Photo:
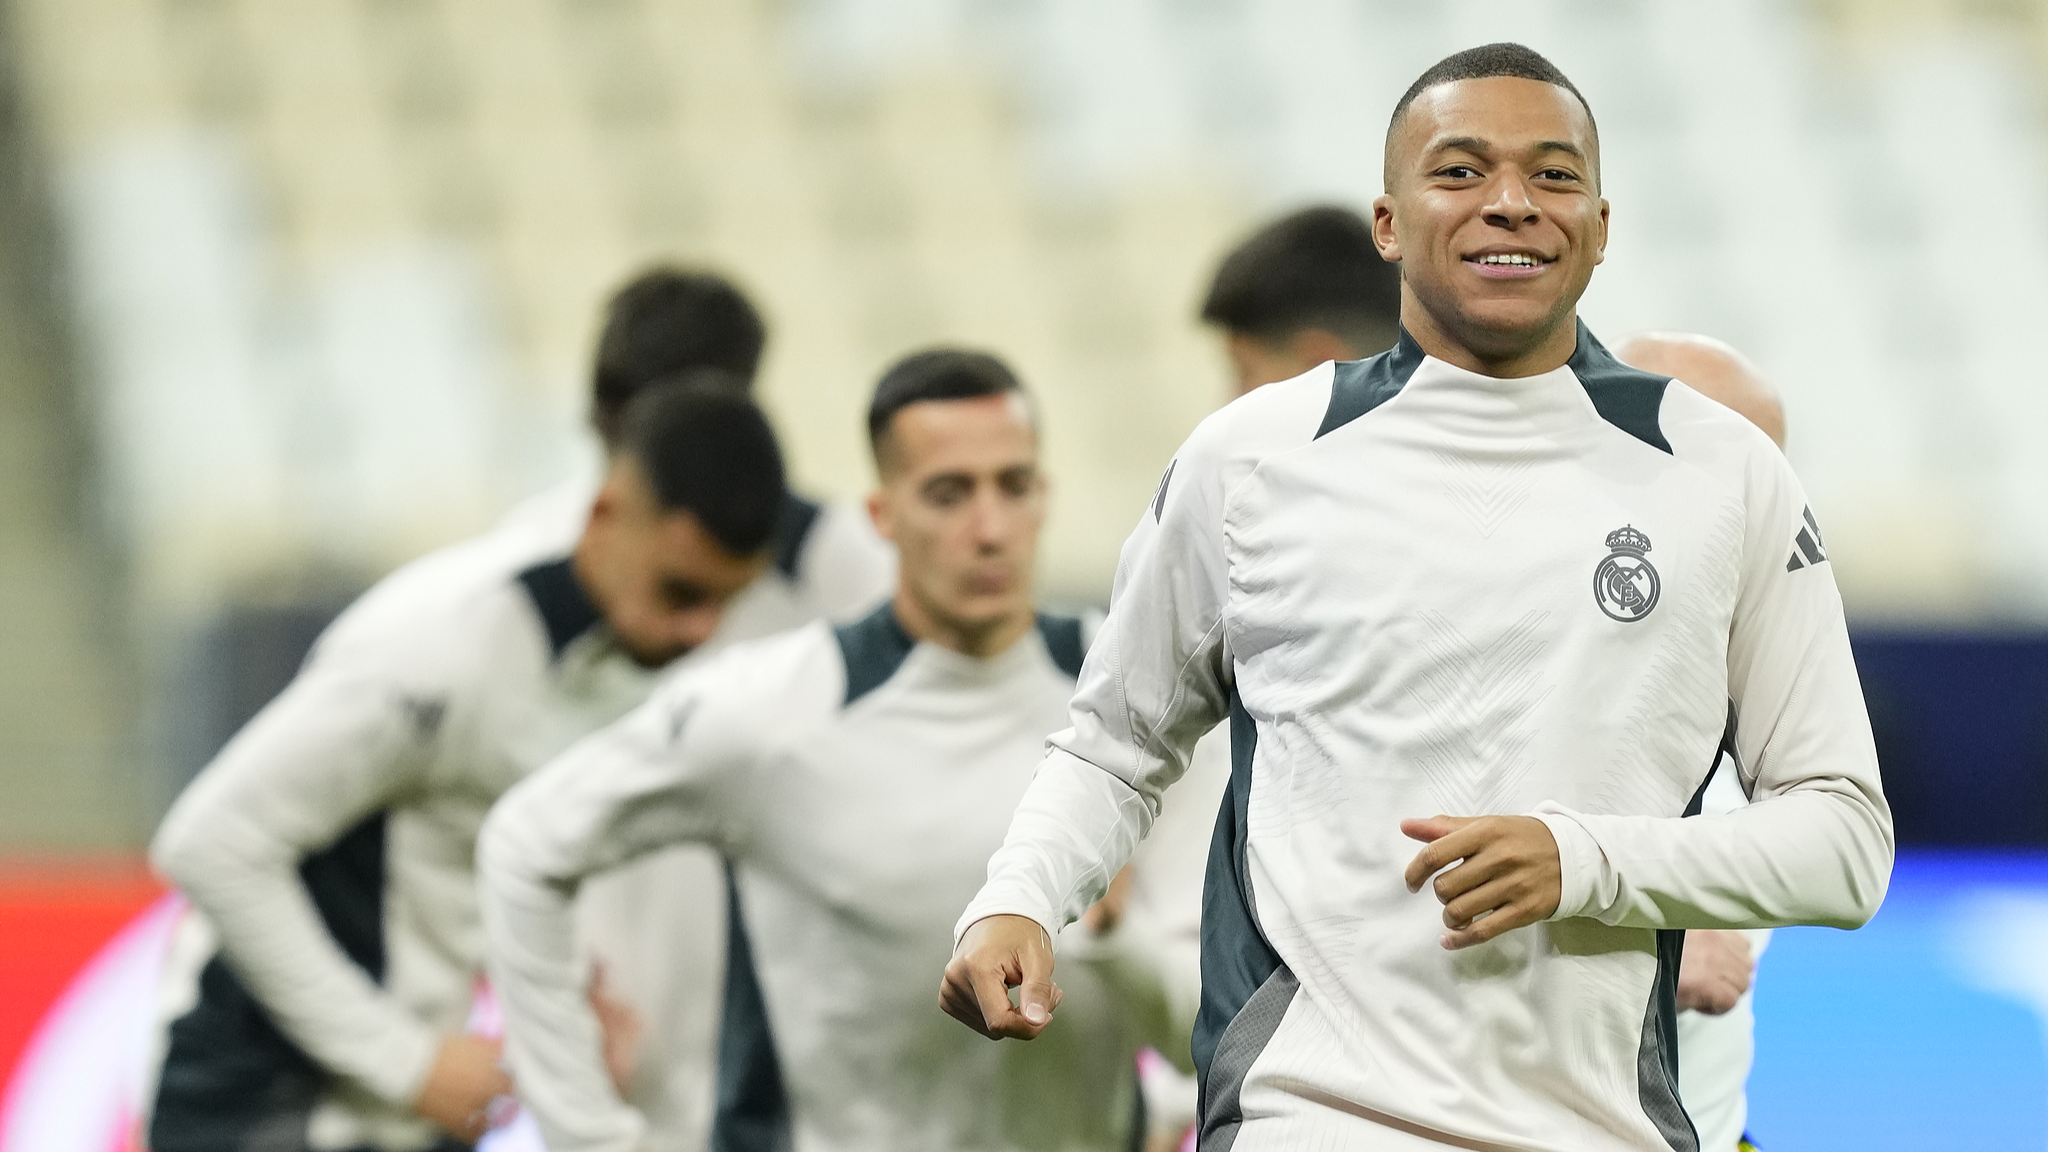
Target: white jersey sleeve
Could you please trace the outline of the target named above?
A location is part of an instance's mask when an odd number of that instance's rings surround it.
[[[1839,594],[1800,486],[1786,461],[1758,434],[1743,457],[1747,515],[1740,582],[1728,646],[1728,694],[1734,708],[1737,761],[1753,803],[1734,812],[1681,819],[1580,813],[1552,806],[1540,814],[1557,838],[1564,874],[1558,918],[1591,917],[1609,925],[1654,928],[1747,928],[1809,923],[1855,928],[1876,912],[1888,883],[1893,850],[1892,827]],[[1689,389],[1674,402],[1691,404]]]
[[[738,647],[668,680],[648,701],[622,720],[580,742],[504,794],[486,821],[478,845],[479,894],[491,977],[505,1014],[507,1051],[521,1096],[553,1152],[625,1152],[642,1146],[645,1120],[620,1099],[605,1070],[598,1022],[585,994],[587,973],[576,945],[572,901],[583,878],[668,845],[689,841],[725,847],[734,835],[732,795],[762,736],[779,730],[794,702],[785,675],[762,674],[817,646],[826,627],[818,624],[787,637]]]
[[[1048,753],[1018,810],[1002,849],[990,860],[988,881],[956,925],[956,939],[975,921],[996,914],[1027,915],[1055,937],[1099,898],[1149,830],[1165,790],[1187,771],[1196,742],[1226,717],[1233,683],[1222,618],[1229,581],[1222,517],[1228,492],[1276,441],[1307,440],[1328,394],[1328,365],[1294,381],[1261,389],[1209,417],[1179,450],[1121,555],[1108,615],[1089,648],[1071,708],[1071,727],[1050,737]]]
[[[415,785],[431,752],[447,694],[445,676],[415,644],[400,645],[412,658],[393,658],[390,621],[362,625],[346,616],[321,642],[298,677],[229,743],[173,805],[152,843],[152,861],[203,913],[220,938],[222,955],[289,1039],[324,1067],[392,1103],[407,1104],[418,1094],[436,1053],[438,1037],[348,958],[326,928],[299,874],[300,862]]]

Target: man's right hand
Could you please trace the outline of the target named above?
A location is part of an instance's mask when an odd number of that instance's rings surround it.
[[[1050,941],[1043,927],[1028,917],[997,914],[977,921],[968,928],[945,971],[940,992],[940,1005],[946,1012],[988,1038],[1035,1039],[1047,1026],[1063,995],[1051,979],[1054,963]],[[1019,1004],[1011,1005],[1009,988],[1019,987]]]
[[[501,1066],[501,1043],[472,1035],[455,1035],[444,1039],[420,1094],[414,1103],[414,1110],[458,1139],[470,1144],[479,1140],[488,1126],[487,1111],[495,1098],[512,1094],[512,1082]]]

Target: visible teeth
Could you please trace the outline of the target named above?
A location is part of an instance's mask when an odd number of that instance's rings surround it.
[[[1479,262],[1487,264],[1521,266],[1534,266],[1540,262],[1536,258],[1522,254],[1496,254],[1479,257]]]

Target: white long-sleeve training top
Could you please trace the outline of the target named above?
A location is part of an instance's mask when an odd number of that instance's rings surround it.
[[[290,686],[241,731],[174,804],[151,847],[155,865],[188,895],[198,914],[187,927],[218,944],[191,988],[167,992],[187,1008],[170,1022],[149,1125],[155,1152],[196,1152],[241,1147],[269,1132],[317,1149],[372,1147],[398,1152],[431,1146],[436,1132],[410,1112],[442,1036],[463,1030],[483,963],[471,860],[484,813],[506,788],[572,743],[641,704],[657,679],[621,651],[572,575],[568,560],[584,520],[559,496],[557,514],[515,517],[495,531],[405,566],[364,595],[327,630]],[[739,597],[710,648],[729,642],[735,627],[790,627],[812,617],[805,607],[830,592],[814,587],[816,542],[843,537],[842,514],[792,499],[779,534],[776,570]],[[707,868],[706,920],[720,924],[717,871]]]
[[[1139,840],[1200,735],[1229,719],[1234,777],[1211,859],[1203,927],[1204,1000],[1196,1036],[1205,1150],[1454,1147],[1582,1152],[1697,1148],[1676,1090],[1673,986],[1680,928],[1862,924],[1878,907],[1890,873],[1892,833],[1832,571],[1798,484],[1778,450],[1745,420],[1681,384],[1621,366],[1583,329],[1569,365],[1534,377],[1495,380],[1425,357],[1410,337],[1374,359],[1326,366],[1241,398],[1204,422],[1180,450],[1122,555],[1109,618],[1091,649],[1065,731],[1057,734],[983,887],[955,928],[999,912],[1027,915],[1054,931],[1084,910]],[[1441,904],[1404,886],[1403,869],[1421,847],[1398,831],[1403,817],[1537,812],[1555,835],[1564,875],[1561,905],[1552,920],[1455,953],[1442,949]],[[1684,819],[1717,756],[1732,708],[1749,807]]]
[[[507,794],[484,827],[478,867],[494,987],[502,1000],[514,1077],[552,1152],[637,1152],[646,1130],[608,1083],[572,937],[570,903],[581,880],[642,853],[682,840],[710,843],[731,863],[744,948],[723,1009],[715,1148],[847,1152],[1117,1148],[1130,1107],[1131,1057],[1139,1042],[1114,979],[1083,964],[1064,974],[1066,1036],[1035,1046],[994,1045],[947,1018],[935,1004],[955,913],[974,892],[1072,692],[1083,646],[1078,621],[1050,617],[1002,654],[980,660],[907,637],[888,607],[838,630],[821,624],[744,646],[666,682],[642,709],[570,750]]]
[[[648,1152],[699,1152],[707,1146],[713,1114],[719,1028],[730,950],[744,946],[744,939],[728,939],[725,865],[708,846],[692,843],[653,853],[593,878],[579,890],[575,911],[579,936],[590,955],[602,965],[607,993],[630,1008],[642,1023],[627,1099],[648,1121]],[[710,658],[725,647],[823,620],[845,623],[863,616],[895,587],[896,550],[877,535],[863,507],[838,504],[820,505],[792,497],[778,544],[776,565],[732,603],[713,640],[678,664],[675,671]],[[561,485],[507,515],[507,527],[523,524],[575,538],[596,493],[596,479],[587,476]]]

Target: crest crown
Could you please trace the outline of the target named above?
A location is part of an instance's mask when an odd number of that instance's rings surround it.
[[[1647,535],[1626,524],[1624,527],[1611,532],[1606,536],[1605,543],[1612,550],[1626,551],[1638,554],[1644,554],[1652,550],[1651,542]]]

